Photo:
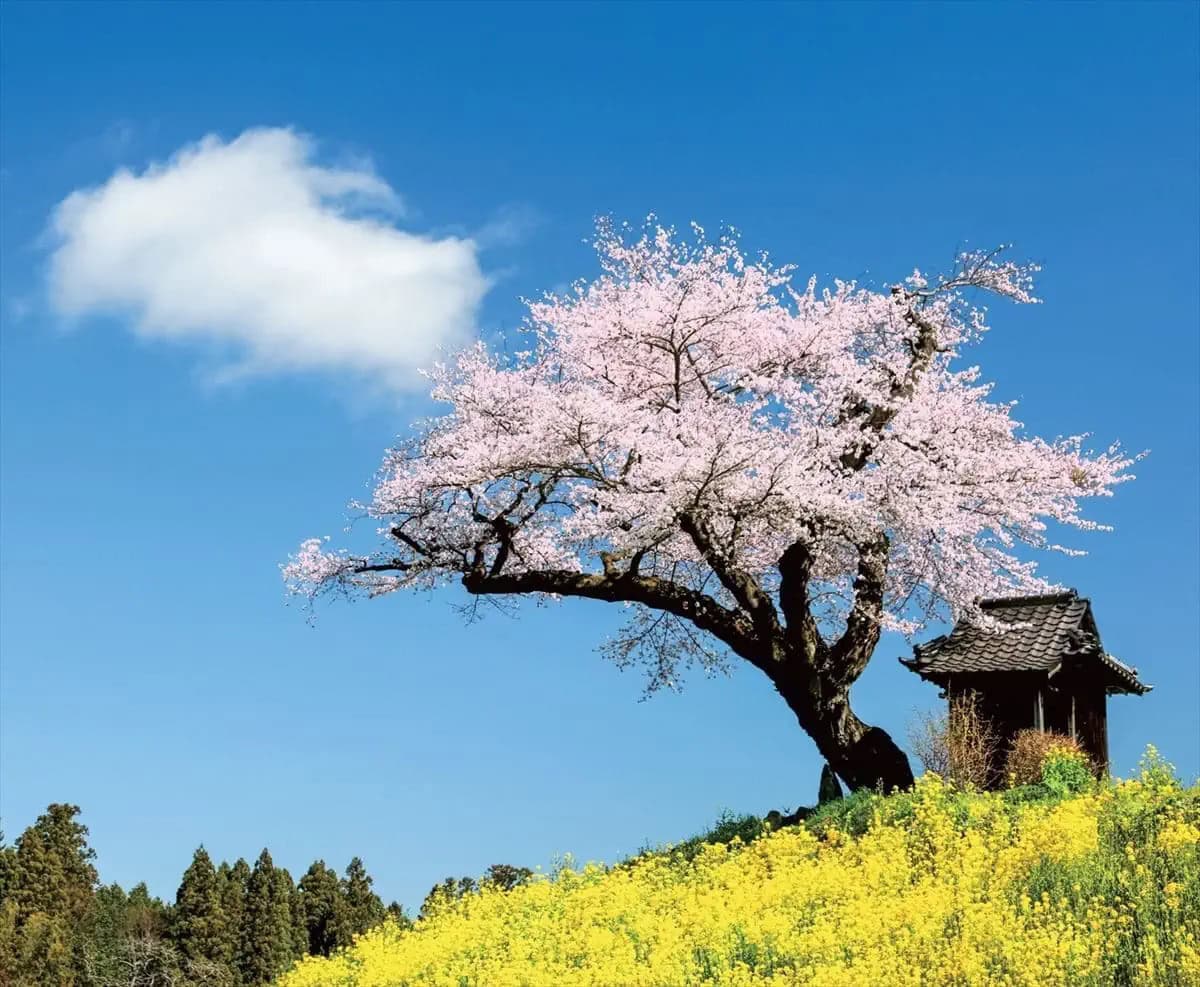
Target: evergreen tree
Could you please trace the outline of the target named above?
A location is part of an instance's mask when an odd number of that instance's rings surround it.
[[[359,935],[380,924],[384,919],[386,911],[381,900],[372,889],[373,880],[367,873],[361,859],[355,856],[346,869],[342,885],[342,893],[344,905],[343,943],[349,942],[354,936]]]
[[[234,865],[223,862],[218,871],[218,880],[222,904],[222,910],[226,920],[226,932],[225,951],[235,982],[236,987],[250,982],[244,978],[248,960],[245,956],[242,937],[246,908],[246,901],[251,870],[246,861],[240,857]]]
[[[84,974],[85,956],[82,948],[92,919],[97,873],[92,862],[96,854],[87,844],[87,828],[75,820],[80,811],[77,806],[55,803],[22,833],[13,850],[4,852],[5,891],[0,924],[0,982],[37,985],[75,984]]]
[[[19,946],[17,921],[18,917],[18,909],[14,900],[10,896],[0,900],[0,984],[6,985],[16,983]]]
[[[402,905],[396,901],[392,901],[386,908],[387,917],[391,919],[400,929],[410,929],[413,923],[410,917],[406,914]]]
[[[224,915],[216,870],[207,851],[202,846],[195,851],[192,862],[185,872],[176,896],[171,925],[171,939],[185,961],[201,960],[218,963],[228,962],[226,919]]]
[[[113,883],[96,889],[92,917],[85,947],[86,958],[90,981],[103,979],[112,963],[118,945],[127,933],[128,897],[120,885]]]
[[[313,863],[299,882],[299,887],[307,941],[307,952],[313,955],[328,956],[340,946],[348,945],[349,941],[341,938],[342,931],[349,928],[344,916],[345,906],[339,879],[335,871],[325,865],[324,861],[318,860]]]
[[[267,984],[291,965],[294,945],[290,908],[290,876],[284,871],[282,876],[277,876],[270,854],[265,848],[257,860],[248,880],[241,940],[241,969],[244,981],[250,987]]]
[[[91,922],[82,937],[82,949],[87,987],[126,987],[131,983],[153,985],[186,982],[179,979],[182,959],[169,941],[167,935],[169,927],[163,902],[151,896],[145,884],[140,882],[127,894],[116,883],[98,888],[95,896]]]
[[[80,811],[78,806],[57,803],[51,805],[17,840],[12,880],[12,895],[17,903],[22,919],[40,913],[64,920],[69,928],[82,922],[90,909],[98,877],[94,864],[95,852],[87,844],[88,828],[74,820]]]
[[[478,889],[478,884],[473,878],[465,877],[457,879],[448,877],[432,888],[423,901],[419,914],[423,918],[431,917],[442,905],[456,900],[467,894],[475,893]]]
[[[8,899],[13,876],[15,869],[15,849],[6,843],[3,831],[0,829],[0,906]]]
[[[304,956],[306,952],[306,937],[298,892],[290,873],[286,868],[275,868],[272,897],[277,922],[281,932],[279,954],[286,970],[295,960]]]
[[[151,895],[145,883],[141,881],[129,891],[126,902],[125,929],[129,934],[166,938],[171,925],[167,907],[162,900]]]
[[[19,918],[16,902],[6,902],[0,920],[3,929],[0,933],[0,981],[6,987],[75,987],[81,980],[82,960],[74,948],[71,926],[65,918],[39,911]]]
[[[302,894],[298,884],[292,887],[291,907],[292,911],[294,947],[294,956],[298,959],[308,956],[308,935],[306,917]]]
[[[256,862],[248,879],[240,941],[240,963],[244,982],[251,987],[265,983],[273,977],[272,959],[267,944],[271,922],[271,890],[273,879],[273,863],[268,851],[264,849]]]
[[[503,864],[490,866],[481,881],[505,891],[509,891],[529,881],[533,873],[529,868]]]

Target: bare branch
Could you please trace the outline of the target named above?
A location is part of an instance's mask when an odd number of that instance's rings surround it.
[[[777,639],[781,629],[774,605],[755,579],[732,564],[716,543],[716,537],[710,525],[693,513],[685,512],[679,518],[681,528],[689,537],[722,584],[749,615],[759,633],[768,639]]]
[[[759,666],[764,661],[763,646],[745,616],[722,605],[708,595],[687,589],[674,582],[653,577],[626,574],[602,575],[564,570],[531,571],[486,575],[480,570],[472,570],[461,577],[464,587],[473,594],[548,594],[577,597],[614,602],[631,602],[666,611],[689,621],[698,628],[713,634],[738,655]]]
[[[802,540],[797,540],[784,552],[779,561],[780,580],[779,599],[787,624],[788,638],[793,650],[802,655],[808,667],[816,667],[825,649],[825,645],[813,616],[809,592],[809,586],[813,559],[807,544]]]
[[[858,546],[859,560],[853,585],[854,601],[848,616],[845,631],[830,650],[829,658],[833,674],[838,680],[848,684],[854,682],[865,668],[878,642],[882,629],[883,605],[889,545],[889,539],[884,532]]]

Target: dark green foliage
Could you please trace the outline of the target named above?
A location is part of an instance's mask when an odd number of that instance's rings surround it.
[[[386,910],[381,900],[372,889],[373,880],[367,873],[361,859],[355,856],[346,869],[342,887],[344,905],[342,935],[346,937],[343,942],[348,943],[353,936],[357,936],[380,924],[386,915]]]
[[[51,805],[17,840],[12,895],[22,915],[27,917],[37,913],[63,919],[71,924],[82,921],[90,909],[98,875],[93,863],[95,852],[87,844],[87,828],[74,820],[80,811],[78,806],[57,803]]]
[[[272,971],[271,979],[290,968],[296,958],[297,922],[293,912],[294,885],[290,873],[284,868],[276,868],[272,866],[270,870],[270,915],[268,931],[264,938],[264,943],[270,951]]]
[[[1004,790],[1001,794],[1002,801],[1007,805],[1013,807],[1030,804],[1034,804],[1048,801],[1051,797],[1050,791],[1040,783],[1016,786],[1010,789]]]
[[[151,896],[144,883],[137,885],[127,894],[116,883],[97,889],[91,920],[88,926],[75,928],[74,935],[83,957],[84,976],[76,982],[80,987],[140,987],[207,987],[208,983],[228,987],[228,978],[214,980],[202,976],[204,969],[182,957],[171,941],[167,907],[159,900]]]
[[[278,948],[283,970],[289,968],[294,961],[304,955],[304,944],[306,939],[298,894],[290,872],[285,868],[275,868],[273,872],[272,889],[272,903],[275,921],[279,930],[280,939]]]
[[[532,871],[528,868],[502,864],[490,865],[480,882],[485,883],[506,891],[510,891],[514,888],[526,883],[532,876]]]
[[[240,940],[239,965],[244,983],[250,987],[266,984],[290,967],[294,958],[294,937],[291,910],[291,880],[286,871],[277,872],[269,852],[265,848],[256,861],[248,881]]]
[[[247,880],[241,925],[239,932],[238,966],[243,984],[253,987],[264,982],[272,976],[272,951],[269,939],[272,932],[271,917],[271,890],[273,866],[268,852],[264,849],[254,866]]]
[[[751,843],[772,829],[772,825],[768,820],[750,814],[738,815],[726,810],[718,818],[713,827],[706,832],[669,847],[644,846],[639,852],[615,864],[614,868],[628,867],[643,857],[667,853],[676,858],[689,861],[695,858],[705,844],[731,844],[735,838],[744,844]]]
[[[244,983],[242,974],[244,969],[242,931],[245,919],[246,901],[251,870],[246,861],[240,857],[234,865],[223,862],[218,869],[218,889],[221,900],[226,932],[224,952],[237,984]]]
[[[420,918],[428,918],[444,904],[478,892],[486,885],[507,892],[528,882],[533,877],[533,871],[528,868],[504,864],[493,864],[478,881],[470,877],[453,878],[448,877],[432,888],[423,901],[419,914]],[[399,905],[394,903],[386,909],[403,929],[412,924]]]
[[[326,866],[324,861],[318,860],[312,864],[299,883],[300,899],[307,942],[307,950],[311,955],[329,956],[334,950],[348,943],[341,941],[341,933],[347,924],[344,917],[345,906],[340,882],[336,872]]]
[[[151,935],[163,937],[168,934],[169,924],[168,909],[161,899],[151,896],[145,882],[140,882],[130,890],[126,900],[124,922],[127,932],[136,935]]]
[[[868,789],[858,789],[842,799],[827,802],[818,806],[812,814],[807,817],[804,824],[813,832],[821,836],[830,829],[835,828],[842,832],[857,835],[865,833],[871,821],[876,805],[882,797]]]
[[[412,927],[413,923],[410,917],[406,914],[402,905],[395,901],[388,905],[386,910],[389,918],[401,929],[408,929]]]
[[[91,926],[93,933],[106,937],[115,938],[128,932],[127,920],[130,911],[129,904],[129,895],[116,883],[100,886],[95,892]],[[146,887],[139,884],[140,889]]]
[[[16,985],[73,985],[83,979],[85,957],[79,932],[86,932],[92,923],[95,892],[98,876],[93,863],[96,854],[87,843],[87,828],[75,820],[80,808],[64,803],[55,803],[21,834],[14,848],[2,852],[5,892],[0,907],[0,982]]]
[[[830,765],[827,763],[823,766],[820,778],[818,797],[818,806],[829,802],[843,799],[843,790],[837,777]]]
[[[0,831],[0,905],[6,900],[9,894],[10,887],[15,870],[15,848],[8,845],[5,841],[3,831]]]
[[[420,909],[419,916],[426,919],[431,916],[443,905],[478,891],[478,884],[473,878],[463,877],[456,879],[452,877],[447,877],[441,883],[434,886],[426,896]]]
[[[293,959],[300,959],[308,954],[308,936],[304,910],[301,893],[298,885],[292,883],[289,875],[290,894],[289,905],[292,927]]]
[[[72,929],[64,918],[39,911],[22,917],[15,901],[8,900],[0,908],[0,982],[9,987],[74,987],[79,982],[82,964],[73,947]]]
[[[228,933],[217,873],[206,850],[201,846],[195,852],[192,862],[183,875],[172,914],[171,933],[175,946],[186,961],[203,960],[218,963],[230,962]]]
[[[96,891],[88,941],[85,947],[85,959],[90,981],[101,983],[117,975],[119,971],[117,952],[120,944],[127,934],[128,896],[120,886],[115,883],[101,887]]]
[[[729,844],[736,838],[745,843],[751,842],[763,833],[762,821],[759,817],[748,814],[737,815],[727,811],[721,814],[711,829],[695,839],[703,843],[716,843]]]
[[[747,814],[739,815],[726,811],[720,815],[712,828],[707,832],[689,839],[673,847],[670,853],[687,860],[693,859],[705,844],[730,844],[735,838],[747,844],[762,836],[767,830],[762,819],[756,816]]]
[[[398,903],[384,908],[359,857],[352,860],[343,879],[318,860],[297,886],[286,869],[276,867],[265,849],[252,869],[243,859],[216,867],[205,849],[199,847],[183,876],[173,906],[167,906],[140,883],[127,893],[117,884],[98,887],[93,852],[87,844],[87,829],[76,821],[78,807],[55,803],[10,847],[0,833],[0,987],[263,987],[309,952],[327,955],[390,916],[404,928],[412,924]],[[510,888],[530,875],[527,869],[498,866],[489,870],[490,880]],[[460,892],[476,885],[465,878]]]

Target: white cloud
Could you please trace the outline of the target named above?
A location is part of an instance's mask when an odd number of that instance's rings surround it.
[[[399,388],[415,382],[415,370],[434,360],[439,346],[451,348],[466,341],[474,328],[477,308],[490,283],[480,268],[477,243],[469,237],[419,235],[394,225],[403,212],[400,198],[366,163],[337,169],[313,164],[313,141],[289,129],[254,129],[227,143],[212,135],[137,175],[122,168],[101,186],[72,192],[56,209],[51,223],[56,242],[49,269],[49,298],[56,312],[69,318],[112,313],[130,318],[134,329],[144,337],[215,342],[237,354],[237,373],[326,368],[366,373]]]

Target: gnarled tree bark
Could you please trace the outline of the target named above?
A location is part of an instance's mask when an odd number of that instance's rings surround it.
[[[618,571],[610,562],[604,574],[551,570],[505,573],[501,567],[476,565],[462,576],[463,587],[475,595],[549,594],[639,604],[678,616],[720,640],[732,651],[765,674],[836,773],[853,789],[866,787],[887,791],[912,785],[913,776],[906,756],[883,729],[864,723],[851,709],[849,690],[865,668],[878,641],[887,553],[887,536],[881,535],[860,547],[860,560],[854,585],[855,598],[844,633],[832,644],[823,638],[807,597],[811,560],[803,541],[792,544],[780,559],[781,582],[778,607],[753,577],[727,562],[704,519],[685,512],[679,521],[738,605],[727,607],[710,596],[659,578],[640,576],[633,567]],[[498,537],[503,541],[508,529],[499,524]]]

